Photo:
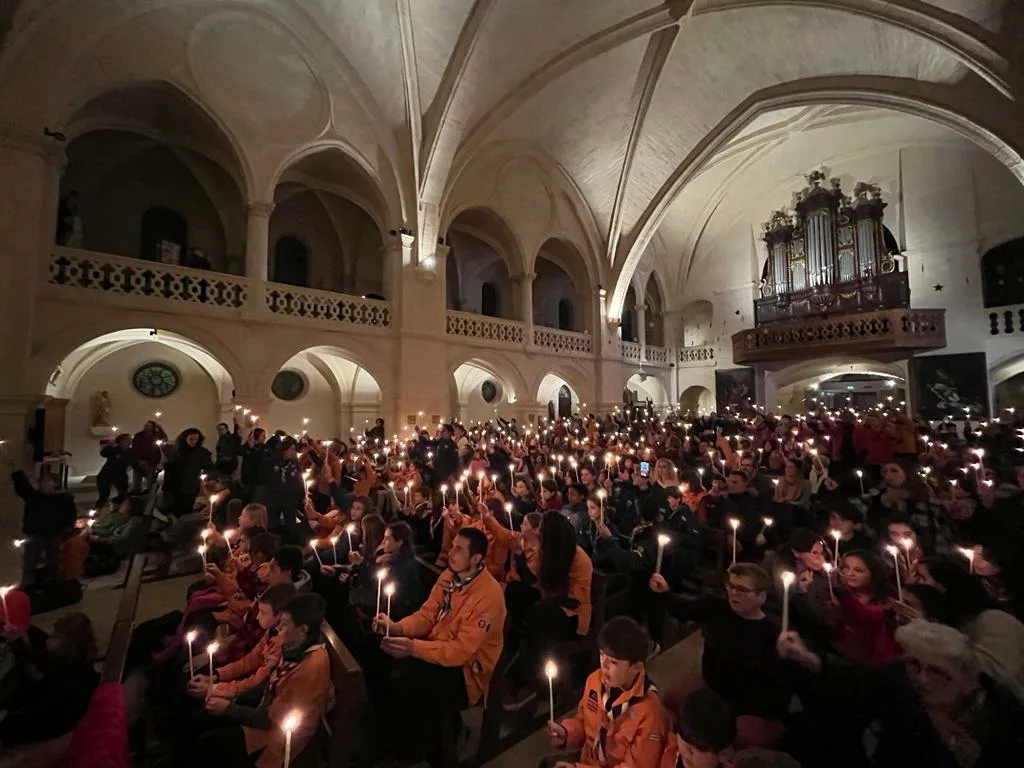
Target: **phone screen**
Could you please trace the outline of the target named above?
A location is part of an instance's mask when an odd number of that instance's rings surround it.
[[[641,477],[649,477],[650,471],[650,463],[645,461],[640,461],[640,473]]]

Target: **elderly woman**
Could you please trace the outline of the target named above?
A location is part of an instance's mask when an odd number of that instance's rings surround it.
[[[904,655],[900,662],[877,669],[823,657],[810,651],[796,632],[780,634],[777,647],[780,655],[794,661],[815,673],[815,680],[800,693],[807,713],[807,757],[828,753],[830,768],[873,766],[928,766],[932,768],[994,768],[1018,763],[1024,747],[1024,708],[1011,696],[991,685],[980,675],[969,639],[954,628],[918,619],[900,628],[895,635]]]

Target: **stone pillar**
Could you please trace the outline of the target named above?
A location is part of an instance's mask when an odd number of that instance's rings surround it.
[[[778,388],[774,373],[761,366],[755,366],[755,376],[756,404],[763,407],[765,413],[777,413],[781,416],[778,399]]]
[[[247,225],[245,272],[250,281],[250,287],[247,308],[250,313],[259,314],[267,313],[266,296],[266,283],[268,279],[269,255],[269,220],[274,207],[273,202],[249,201],[246,206],[248,218]]]
[[[635,308],[635,317],[637,340],[641,348],[641,360],[646,360],[646,310],[644,304],[638,304]]]
[[[534,337],[533,283],[536,276],[535,273],[523,273],[512,278],[516,285],[518,293],[518,311],[521,319],[524,324],[524,339],[526,350],[535,348]]]

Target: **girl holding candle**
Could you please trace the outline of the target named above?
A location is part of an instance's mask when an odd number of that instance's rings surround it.
[[[843,656],[863,664],[878,665],[895,661],[900,656],[894,637],[896,622],[892,607],[893,601],[885,568],[874,553],[862,550],[849,553],[844,557],[840,571],[840,583],[836,591],[837,603],[835,649]]]

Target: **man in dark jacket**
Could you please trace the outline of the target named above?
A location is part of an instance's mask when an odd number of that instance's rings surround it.
[[[102,508],[110,498],[110,493],[112,488],[116,489],[115,506],[127,496],[129,485],[128,471],[135,459],[132,449],[132,436],[128,434],[119,434],[113,443],[103,446],[100,452],[105,461],[97,476],[97,486],[99,493],[96,508]]]
[[[458,449],[452,437],[453,429],[451,425],[445,424],[441,430],[441,435],[436,445],[433,462],[434,470],[434,481],[437,486],[446,482],[458,471],[460,464]]]
[[[269,454],[266,444],[266,431],[261,428],[254,428],[248,440],[241,448],[241,456],[242,460],[240,478],[244,493],[244,498],[249,501],[262,501],[256,498],[257,494],[256,487],[265,476],[264,465],[268,463]]]
[[[39,480],[38,489],[33,487],[23,470],[12,471],[11,477],[15,491],[25,503],[22,528],[24,536],[21,587],[26,588],[35,583],[40,560],[45,553],[46,560],[42,576],[45,580],[58,577],[60,544],[63,536],[73,531],[77,515],[74,500],[69,493],[57,491],[55,479],[50,475],[43,475]],[[13,462],[9,466],[13,470]]]
[[[218,471],[226,475],[233,475],[237,467],[239,456],[242,450],[242,439],[239,433],[239,426],[236,421],[232,430],[225,422],[217,424],[217,432],[218,436],[215,448],[215,458]]]

